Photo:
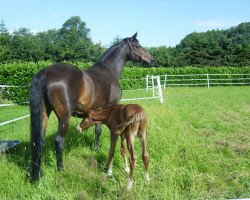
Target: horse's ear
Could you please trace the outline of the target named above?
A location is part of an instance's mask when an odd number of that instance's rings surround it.
[[[132,41],[136,39],[138,32],[137,32],[129,39]]]

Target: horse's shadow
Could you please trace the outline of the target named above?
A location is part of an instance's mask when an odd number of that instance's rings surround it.
[[[80,135],[77,131],[74,124],[72,124],[69,129],[65,144],[64,153],[64,157],[68,154],[75,149],[80,147],[85,148],[90,148],[97,162],[97,166],[98,170],[103,171],[102,163],[107,161],[108,155],[99,150],[96,154],[93,146],[95,141],[93,129],[91,128]],[[29,180],[30,165],[31,151],[31,145],[30,141],[22,141],[22,143],[15,149],[5,154],[8,161],[13,163],[17,166],[23,171],[27,172],[27,180]],[[45,137],[45,142],[46,142],[42,160],[44,165],[48,167],[54,167],[56,170],[56,161],[55,148],[54,141],[56,133],[54,134],[50,134]],[[84,159],[89,159],[87,155],[82,155]]]

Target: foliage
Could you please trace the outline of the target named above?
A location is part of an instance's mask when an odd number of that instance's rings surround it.
[[[128,177],[124,171],[124,162],[120,152],[120,144],[118,140],[114,159],[113,178],[106,177],[110,135],[107,128],[103,125],[103,132],[100,139],[100,151],[93,151],[94,136],[93,127],[81,134],[76,133],[76,127],[82,119],[71,118],[70,129],[66,139],[64,154],[64,171],[60,172],[56,171],[56,161],[54,149],[55,134],[58,128],[57,117],[52,113],[48,123],[46,134],[46,142],[42,165],[43,177],[39,183],[33,184],[29,182],[28,175],[30,160],[30,126],[28,118],[0,127],[1,139],[19,139],[23,141],[15,153],[6,155],[0,154],[0,189],[1,199],[131,199],[145,200],[150,199],[185,199],[189,200],[200,199],[244,199],[250,196],[249,186],[250,182],[250,173],[249,169],[250,159],[250,137],[249,133],[250,127],[250,117],[249,113],[250,99],[250,87],[215,87],[208,89],[203,87],[195,88],[187,87],[181,88],[169,88],[163,91],[165,99],[163,105],[157,100],[132,101],[143,106],[149,117],[148,134],[147,139],[148,143],[147,147],[150,155],[149,173],[151,178],[150,184],[146,184],[143,163],[141,157],[141,150],[139,138],[135,138],[135,144],[137,159],[137,163],[135,171],[135,183],[132,191],[126,191]],[[17,106],[0,109],[0,123],[29,113],[28,107]],[[138,91],[131,91],[131,96],[137,96]]]
[[[9,33],[3,21],[0,24],[0,63],[9,63],[22,61],[30,61],[35,62],[45,60],[74,62],[78,61],[87,62],[96,62],[104,52],[106,48],[99,43],[95,44],[91,39],[90,30],[82,20],[77,16],[73,16],[64,22],[60,29],[51,29],[43,32],[31,33],[29,29],[21,27],[13,33]],[[162,67],[203,66],[250,66],[250,21],[225,30],[212,30],[200,33],[195,32],[188,35],[175,47],[168,47],[164,46],[147,48],[154,57],[157,62],[157,66]],[[110,43],[111,45],[122,40],[118,35]],[[128,62],[129,67],[135,63]]]
[[[208,31],[204,33],[199,33],[195,32],[188,35],[177,45],[176,50],[174,54],[176,57],[176,62],[178,66],[188,65],[215,66],[246,66],[250,64],[249,50],[250,40],[250,22],[246,23],[240,23],[237,27],[233,27],[227,30],[216,30]]]
[[[169,74],[167,75],[180,74],[218,74],[250,74],[250,67],[207,67],[199,68],[201,67],[196,67],[166,68],[144,68],[133,66],[135,67],[125,67],[121,77],[121,83],[122,89],[128,89],[145,88],[146,83],[145,79],[146,75],[162,75]],[[3,93],[4,97],[15,102],[24,102],[28,101],[30,85],[32,78],[38,71],[53,63],[49,61],[36,62],[38,63],[30,62],[21,63],[1,64],[0,67],[0,84],[5,85],[18,85],[23,87],[11,88],[4,88]],[[93,64],[90,62],[85,63],[81,62],[72,63],[82,69],[87,69]],[[199,82],[197,81],[192,83]]]
[[[90,38],[89,34],[90,30],[86,25],[84,21],[81,21],[80,17],[76,16],[73,16],[64,23],[60,29],[54,29],[42,32],[39,32],[35,34],[31,33],[29,29],[25,28],[20,28],[16,31],[10,34],[7,30],[5,24],[2,22],[0,25],[0,63],[10,63],[16,61],[31,61],[35,62],[44,60],[63,61],[83,61],[87,62],[97,60],[103,53],[105,49],[99,44],[94,44]]]

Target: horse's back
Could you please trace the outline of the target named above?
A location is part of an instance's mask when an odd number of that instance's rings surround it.
[[[64,63],[57,63],[52,65],[47,68],[46,77],[46,98],[48,102],[48,104],[52,106],[52,108],[56,113],[63,114],[72,114],[73,110],[77,103],[79,98],[79,93],[81,86],[82,88],[83,80],[82,82],[83,76],[83,71],[79,69],[73,65]]]

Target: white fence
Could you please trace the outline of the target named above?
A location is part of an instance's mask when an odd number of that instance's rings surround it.
[[[27,114],[29,115],[26,115],[16,118],[3,122],[0,123],[0,126],[11,123],[12,122],[17,121],[28,117],[31,115]],[[24,85],[0,85],[0,94],[1,92],[1,88],[10,88],[17,87],[21,87]],[[11,103],[2,103],[4,104],[0,104],[0,109],[1,107],[12,106],[16,106],[19,104]],[[29,102],[20,102],[22,103],[18,103],[21,104],[26,104]]]
[[[209,88],[210,86],[227,85],[250,85],[250,74],[196,74],[176,75],[169,75],[165,74],[167,75],[160,75],[162,84],[164,89],[168,86],[206,86]]]
[[[163,97],[161,85],[160,78],[160,76],[147,75],[146,78],[146,93],[148,93],[150,89],[152,92],[152,96],[143,97],[129,98],[125,99],[121,99],[121,101],[126,101],[137,100],[154,99],[159,99],[162,104],[163,102]],[[138,80],[142,80],[144,79],[140,79]],[[144,87],[143,90],[145,90]],[[134,78],[133,80],[135,80]]]

